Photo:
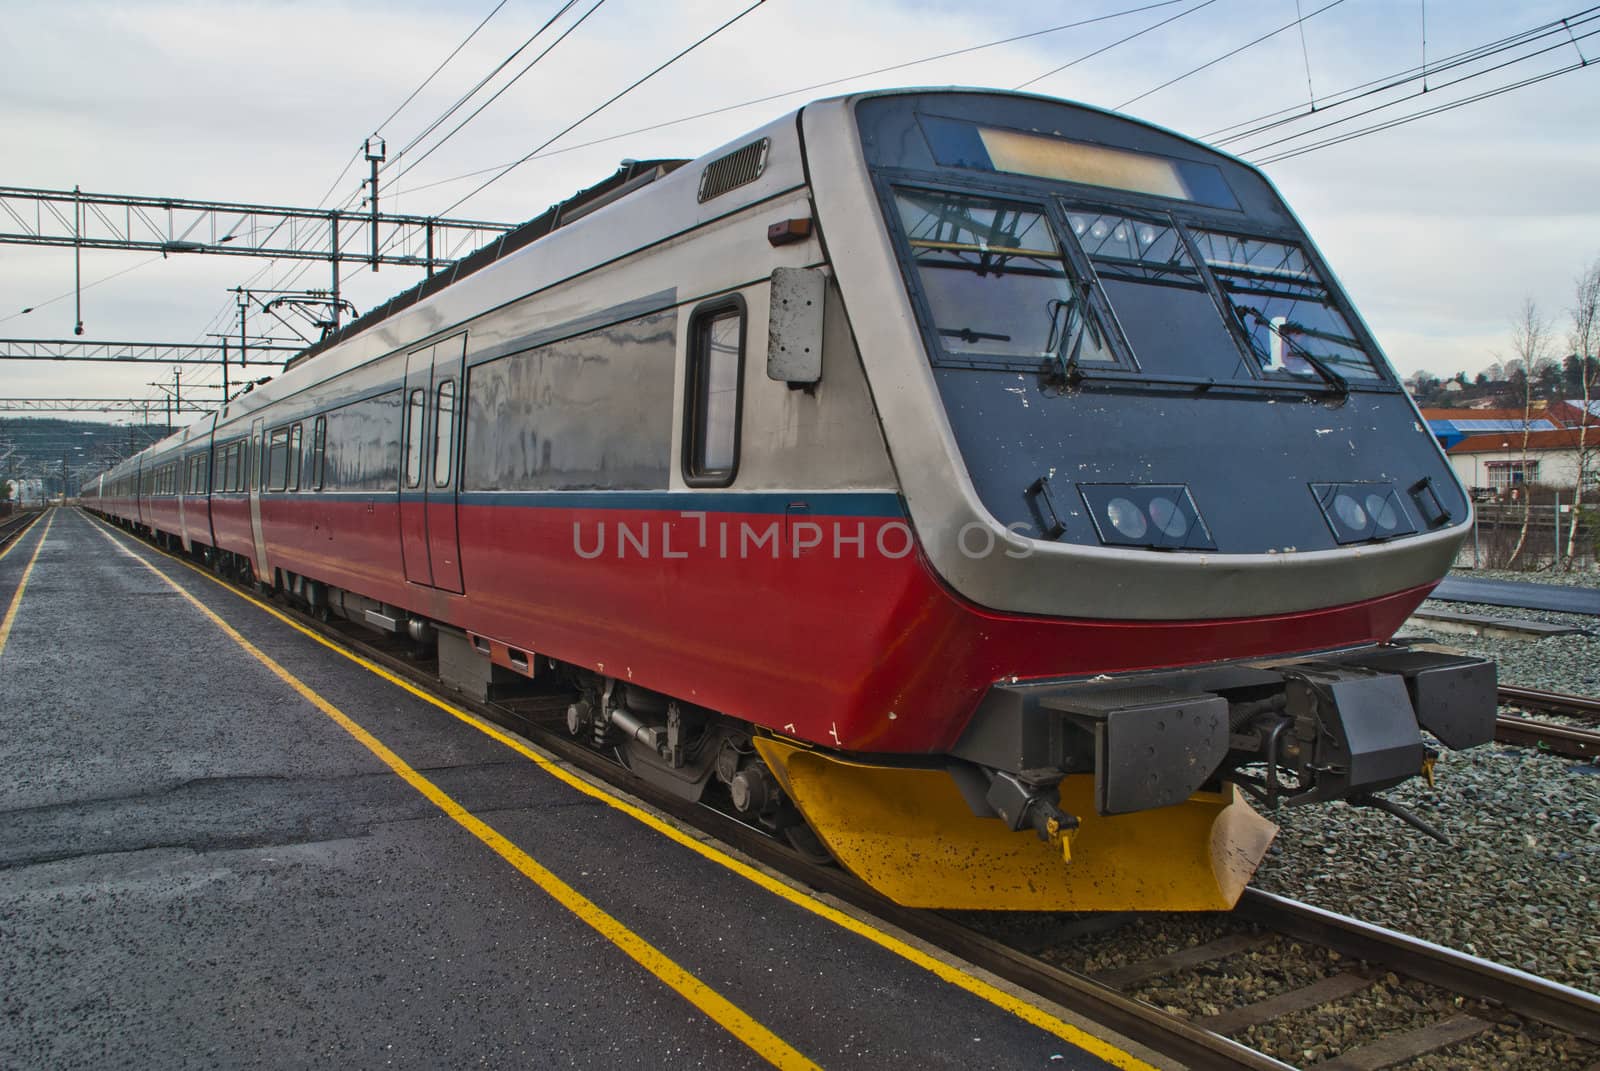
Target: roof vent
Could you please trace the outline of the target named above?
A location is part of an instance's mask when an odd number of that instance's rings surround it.
[[[769,155],[770,138],[762,138],[713,161],[705,167],[701,176],[697,201],[702,203],[736,188],[755,181],[762,175]]]

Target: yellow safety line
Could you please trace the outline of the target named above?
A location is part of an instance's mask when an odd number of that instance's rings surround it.
[[[22,574],[15,592],[4,617],[0,622],[0,655],[4,652],[26,588],[38,557],[48,535],[56,512],[52,509],[46,525]],[[20,538],[0,554],[1,559],[22,540]]]
[[[571,787],[631,817],[664,836],[787,901],[857,935],[1026,1022],[1067,1041],[1124,1071],[1157,1071],[1151,1064],[985,981],[968,974],[902,940],[806,894],[740,860],[677,829],[647,811],[581,779],[539,752],[476,716],[426,692],[363,657],[341,647],[265,603],[176,556],[172,559],[242,600],[253,605],[321,645],[474,728],[520,754]]]
[[[818,1066],[745,1012],[565,882],[422,775],[370,733],[253,644],[189,591],[104,531],[97,528],[108,541],[173,588],[237,644],[312,705],[325,714],[433,804],[540,887],[546,893],[771,1064],[779,1068],[814,1069]]]

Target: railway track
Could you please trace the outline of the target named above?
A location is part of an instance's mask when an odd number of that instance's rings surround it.
[[[0,550],[19,537],[43,514],[44,510],[27,510],[18,512],[0,521]]]
[[[534,695],[485,703],[473,701],[441,685],[431,659],[418,657],[412,645],[342,622],[328,623],[287,608],[300,624],[418,685],[524,736],[558,757],[797,881],[1143,1045],[1189,1068],[1280,1069],[1314,1065],[1328,1070],[1394,1067],[1422,1055],[1472,1043],[1499,1030],[1532,1030],[1582,1054],[1579,1068],[1600,1064],[1600,997],[1316,907],[1250,889],[1232,913],[1185,915],[1098,914],[1026,917],[1037,922],[1032,940],[995,932],[1007,916],[931,912],[892,905],[837,867],[822,865],[724,812],[669,795],[567,735],[564,723],[567,695]],[[1335,1016],[1364,995],[1381,1002],[1407,999],[1441,1011],[1399,1030],[1374,1029],[1358,1043],[1327,1052],[1319,1041],[1289,1057],[1259,1042],[1263,1032],[1320,1008]],[[1102,969],[1073,969],[1071,950],[1087,942],[1122,944],[1122,934],[1154,917],[1178,935],[1164,947]],[[1257,1001],[1236,1001],[1229,994],[1230,967],[1242,964],[1255,973],[1291,980]],[[1198,991],[1187,1007],[1173,1004],[1162,983],[1177,976],[1214,980],[1216,986]]]
[[[1499,705],[1534,713],[1552,714],[1591,724],[1596,728],[1501,714],[1496,719],[1496,739],[1502,742],[1538,748],[1571,757],[1592,759],[1600,755],[1600,699],[1504,685],[1499,688]]]

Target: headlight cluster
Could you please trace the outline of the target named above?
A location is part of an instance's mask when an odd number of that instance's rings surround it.
[[[1398,494],[1391,485],[1378,483],[1316,483],[1309,486],[1338,543],[1343,544],[1387,539],[1415,532],[1416,528],[1406,511]]]
[[[1215,543],[1185,485],[1138,485],[1082,484],[1079,488],[1101,541],[1108,544],[1174,550],[1215,550]]]

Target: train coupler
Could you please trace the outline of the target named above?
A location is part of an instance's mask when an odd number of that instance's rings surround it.
[[[1060,808],[1058,787],[1065,775],[1055,770],[1031,771],[1017,773],[994,772],[983,801],[1014,831],[1032,827],[1041,839],[1058,847],[1066,861],[1071,860],[1071,839],[1080,826],[1080,819]]]

